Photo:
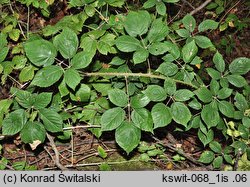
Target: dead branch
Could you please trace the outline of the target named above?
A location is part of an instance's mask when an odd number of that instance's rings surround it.
[[[188,14],[193,15],[195,14],[201,10],[208,4],[213,0],[207,0],[198,7],[193,10]]]
[[[152,137],[153,139],[157,141],[157,143],[158,143],[165,147],[170,149],[171,150],[184,157],[188,160],[192,162],[193,164],[206,168],[207,170],[211,170],[211,168],[199,162],[191,156],[184,152],[182,149],[178,148],[177,148],[173,145],[177,143],[177,142],[173,136],[169,133],[168,133],[167,137],[169,141],[170,142],[165,142],[160,140],[157,138],[153,136]]]
[[[58,168],[62,170],[68,170],[68,168],[64,167],[60,162],[59,151],[58,151],[54,141],[52,137],[47,133],[46,134],[46,135],[50,142],[50,144],[55,154],[55,163]]]

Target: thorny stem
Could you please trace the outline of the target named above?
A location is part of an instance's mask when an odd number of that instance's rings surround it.
[[[127,104],[128,112],[128,120],[130,123],[131,119],[131,111],[130,102],[129,93],[128,80],[127,76],[125,76],[126,88],[126,92],[128,96],[128,106]]]
[[[77,129],[86,128],[101,128],[101,126],[97,125],[86,125],[84,126],[79,126],[67,127],[63,128],[64,131],[69,130]]]
[[[120,77],[118,76],[123,77],[143,77],[159,79],[164,80],[168,79],[172,79],[174,82],[188,86],[189,86],[195,89],[198,89],[198,87],[190,83],[189,83],[179,80],[174,79],[160,75],[156,75],[148,73],[127,73],[111,72],[104,73],[98,72],[94,72],[90,73],[86,72],[82,72],[82,75],[85,76],[90,76],[88,77],[95,76],[115,76]]]

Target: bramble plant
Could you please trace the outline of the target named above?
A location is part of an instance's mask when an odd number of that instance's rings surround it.
[[[118,145],[129,155],[140,143],[142,133],[148,133],[153,135],[155,129],[171,126],[182,133],[194,129],[199,139],[205,147],[199,161],[206,164],[212,163],[214,168],[221,168],[222,163],[233,164],[235,155],[246,153],[249,159],[249,140],[250,116],[249,97],[250,87],[244,75],[250,71],[250,59],[245,57],[236,58],[229,65],[225,63],[223,56],[215,47],[209,38],[205,36],[208,30],[218,29],[219,23],[209,18],[198,24],[194,17],[189,14],[169,25],[167,24],[166,7],[167,3],[175,3],[179,0],[148,0],[140,7],[135,7],[127,12],[122,11],[125,4],[125,0],[109,0],[89,1],[72,0],[68,2],[71,7],[80,7],[85,10],[75,15],[64,16],[56,25],[44,27],[41,35],[30,33],[28,39],[24,41],[20,53],[11,60],[7,58],[8,52],[7,37],[5,33],[0,33],[0,63],[1,83],[4,84],[13,71],[19,70],[18,84],[11,88],[12,98],[0,100],[0,126],[3,135],[11,135],[20,134],[21,140],[25,143],[29,143],[33,149],[46,140],[46,133],[52,133],[60,139],[70,139],[71,133],[67,128],[82,121],[97,138],[107,131],[115,131],[115,139]],[[214,56],[210,60],[214,65],[205,69],[205,62],[200,53],[206,49]],[[227,140],[232,143],[225,147],[215,139],[218,132]],[[153,149],[156,155],[162,155],[163,148]],[[151,156],[147,150],[142,152],[147,159]]]

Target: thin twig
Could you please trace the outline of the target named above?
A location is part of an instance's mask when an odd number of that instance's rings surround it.
[[[73,129],[71,132],[71,164],[74,164],[74,138]],[[70,121],[69,122],[70,124]]]
[[[180,80],[173,79],[165,76],[151,74],[149,73],[127,73],[111,72],[104,73],[98,72],[92,72],[90,73],[86,72],[82,72],[82,75],[85,76],[115,76],[120,77],[118,76],[123,77],[145,77],[159,79],[165,80],[167,79],[171,79],[175,82],[181,84],[189,86],[193,88],[197,89],[198,87],[190,83],[185,82]]]
[[[240,159],[241,154],[242,156],[242,152],[243,151],[239,150],[236,155],[236,156],[233,168],[234,171],[237,171],[238,167],[238,163]]]
[[[201,10],[208,4],[213,0],[206,0],[205,2],[200,5],[200,6],[196,8],[188,14],[193,15],[195,14]]]
[[[5,164],[5,163],[0,161],[1,165],[3,165],[7,168],[13,171],[15,171],[15,169],[7,164]]]
[[[221,23],[227,14],[241,2],[241,0],[238,1],[225,13],[220,20],[219,23]]]
[[[185,4],[189,5],[192,9],[195,9],[195,7],[190,3],[186,0],[182,0],[184,3]]]
[[[68,170],[67,168],[60,163],[60,160],[59,153],[56,146],[54,141],[52,137],[53,136],[50,136],[47,132],[46,135],[50,142],[50,144],[55,154],[55,163],[58,168],[62,170]]]
[[[51,158],[54,162],[55,164],[55,159],[54,158],[46,146],[44,146],[44,150],[48,153],[49,157],[51,157]]]
[[[164,142],[160,140],[154,136],[152,136],[153,139],[157,141],[157,143],[161,144],[163,146],[168,148],[182,156],[186,158],[186,159],[199,166],[201,166],[205,168],[210,169],[210,168],[199,162],[192,157],[187,154],[181,149],[174,147],[171,143],[167,142]],[[171,141],[169,142],[176,142],[176,141],[173,137],[173,136],[168,133],[168,135],[167,135],[169,140]]]
[[[27,31],[27,38],[29,38],[29,33],[30,19],[30,6],[28,6],[28,10],[27,19],[27,29],[26,27]]]
[[[26,41],[26,39],[27,39],[21,26],[19,22],[19,20],[17,23],[22,35]],[[11,2],[10,1],[9,6],[11,11],[14,16],[15,13],[12,6]]]

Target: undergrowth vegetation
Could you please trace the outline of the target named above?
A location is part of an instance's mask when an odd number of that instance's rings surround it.
[[[5,0],[1,2],[1,6],[0,61],[1,90],[7,85],[11,85],[9,89],[9,97],[0,100],[0,129],[1,139],[19,134],[22,142],[30,145],[33,151],[47,140],[45,136],[51,136],[64,141],[70,140],[73,128],[80,125],[99,138],[110,131],[117,144],[128,154],[135,150],[140,150],[142,160],[147,161],[150,157],[162,154],[166,148],[147,145],[141,140],[144,133],[155,138],[155,131],[160,131],[169,127],[180,134],[194,131],[203,146],[203,151],[197,161],[206,164],[212,164],[214,169],[222,169],[222,165],[232,166],[241,158],[240,170],[249,170],[250,162],[249,136],[250,132],[249,82],[245,75],[250,71],[250,59],[242,56],[226,63],[221,52],[206,35],[217,29],[225,30],[232,19],[227,22],[223,23],[213,17],[197,22],[193,15],[187,14],[179,20],[170,19],[166,11],[182,1],[176,0],[152,0],[142,1],[106,0],[71,0],[67,2],[72,14],[65,16],[53,25],[47,25],[40,30],[33,32],[29,29],[28,23],[23,27],[19,20],[19,14],[12,9],[12,1]],[[44,17],[49,18],[53,12],[50,12],[57,1],[37,0],[18,0],[23,6],[27,7],[28,15],[32,15],[30,10],[36,10]],[[219,15],[223,5],[216,2],[207,6],[209,10],[216,9]],[[182,156],[177,156],[176,160],[183,160]]]

